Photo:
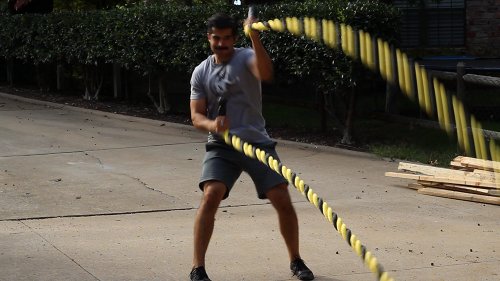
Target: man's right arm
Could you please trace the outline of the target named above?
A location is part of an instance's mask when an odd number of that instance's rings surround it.
[[[252,43],[252,47],[255,53],[254,58],[250,62],[250,69],[255,77],[262,81],[272,81],[273,77],[273,64],[271,59],[269,55],[261,42],[259,32],[249,29],[249,36]],[[247,18],[245,21],[244,26],[250,25],[255,22],[255,18]]]

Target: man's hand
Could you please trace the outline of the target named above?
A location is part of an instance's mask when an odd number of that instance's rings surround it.
[[[229,119],[224,116],[217,116],[215,120],[213,120],[213,128],[215,128],[211,131],[214,132],[218,134],[220,134],[229,129]]]
[[[198,129],[207,132],[218,133],[218,134],[222,133],[228,129],[230,125],[229,120],[226,116],[217,116],[215,120],[210,119],[206,116],[207,106],[206,99],[199,99],[190,101],[191,117],[193,125]]]
[[[248,31],[248,35],[253,42],[255,39],[260,40],[259,36],[259,32],[251,28],[251,25],[256,22],[258,22],[257,19],[251,16],[249,17],[247,17],[244,22],[244,26]]]

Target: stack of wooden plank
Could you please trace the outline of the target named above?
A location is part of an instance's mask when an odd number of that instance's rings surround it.
[[[440,168],[432,166],[412,163],[400,162],[398,170],[403,172],[385,172],[386,176],[417,180],[416,182],[408,184],[408,188],[417,189],[419,193],[423,194],[477,202],[491,204],[500,205],[500,162],[484,160],[462,156],[458,156],[450,162],[450,168]]]

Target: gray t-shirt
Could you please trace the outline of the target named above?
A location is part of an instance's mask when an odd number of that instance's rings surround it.
[[[227,100],[226,109],[226,115],[230,123],[230,132],[240,137],[241,139],[250,143],[267,143],[272,141],[269,136],[265,128],[265,121],[262,115],[262,102],[261,83],[251,72],[249,68],[250,59],[254,56],[254,50],[246,48],[235,48],[235,52],[229,62],[225,64],[215,64],[215,59],[213,55],[210,56],[196,67],[192,74],[191,81],[191,100],[206,99],[208,108],[207,115],[208,119],[215,119],[218,113],[218,98],[222,96]],[[222,139],[214,134],[210,133],[208,137],[208,142]]]

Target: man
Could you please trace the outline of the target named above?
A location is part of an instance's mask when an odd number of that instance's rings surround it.
[[[232,187],[242,171],[248,172],[254,183],[260,199],[269,199],[278,214],[280,230],[287,247],[291,263],[290,267],[293,273],[301,280],[314,280],[314,275],[304,263],[300,256],[299,247],[298,220],[288,190],[288,182],[284,178],[256,160],[248,158],[224,143],[220,134],[227,130],[257,147],[263,149],[278,160],[275,148],[276,143],[272,141],[265,129],[265,121],[262,115],[261,81],[270,81],[273,76],[272,62],[262,44],[257,31],[249,31],[253,48],[234,48],[237,39],[238,25],[232,17],[222,14],[216,14],[207,21],[207,36],[213,54],[195,68],[191,80],[191,98],[190,105],[192,122],[195,127],[209,133],[199,187],[204,193],[195,219],[194,230],[194,245],[193,268],[189,276],[192,281],[199,280],[210,281],[204,268],[205,256],[214,227],[215,215],[221,201],[228,197]],[[219,114],[220,101],[226,104],[227,113]],[[256,21],[252,18],[247,18],[245,25]]]

